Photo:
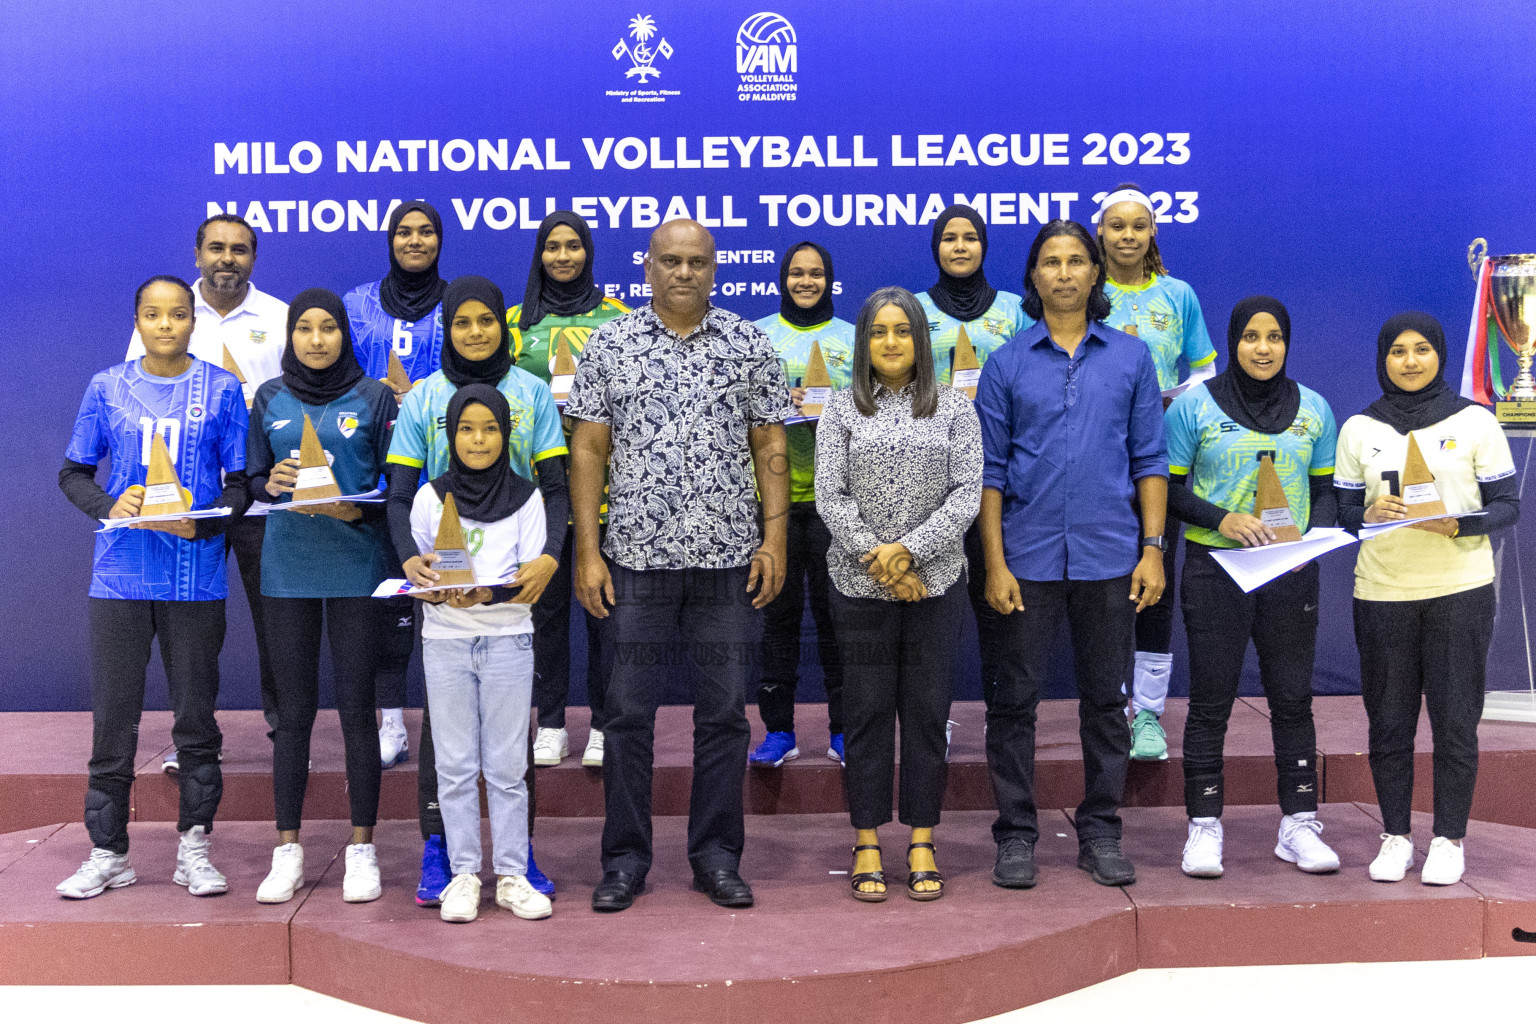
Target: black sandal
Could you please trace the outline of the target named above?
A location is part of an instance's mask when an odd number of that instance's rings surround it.
[[[941,873],[936,871],[909,871],[907,890],[909,897],[918,901],[929,901],[937,899],[942,896],[944,889],[944,879]],[[919,882],[939,882],[939,888],[931,891],[919,891],[915,887]],[[910,854],[913,849],[926,848],[931,851],[935,850],[934,843],[912,843],[908,849],[909,867],[910,869]]]
[[[883,870],[877,871],[852,874],[850,881],[854,897],[858,900],[865,902],[882,902],[886,900],[888,892]],[[869,850],[881,851],[878,844],[871,845],[858,845],[852,848],[856,858],[857,853]],[[874,882],[881,885],[882,889],[877,892],[860,890],[859,886],[867,882]]]

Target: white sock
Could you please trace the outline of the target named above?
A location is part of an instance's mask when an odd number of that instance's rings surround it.
[[[1172,654],[1137,651],[1135,655],[1132,701],[1133,714],[1146,709],[1160,717],[1164,710],[1171,673]]]
[[[403,716],[403,709],[397,708],[391,709],[382,709],[381,713],[382,717],[381,727],[392,726],[400,729],[404,729]]]

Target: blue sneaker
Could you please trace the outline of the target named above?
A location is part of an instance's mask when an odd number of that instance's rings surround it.
[[[827,754],[828,758],[837,762],[841,765],[845,765],[844,733],[839,732],[831,735]]]
[[[422,855],[420,879],[415,898],[418,906],[439,906],[442,892],[446,889],[452,879],[446,848],[445,838],[441,835],[432,835],[425,842]]]
[[[769,732],[765,739],[749,757],[749,764],[755,767],[780,767],[786,761],[798,758],[799,754],[794,732]]]
[[[556,889],[555,885],[538,867],[534,858],[532,846],[530,839],[527,860],[526,877],[531,887],[537,892],[551,899],[555,898]]]

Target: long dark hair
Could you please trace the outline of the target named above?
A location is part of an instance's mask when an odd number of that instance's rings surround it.
[[[874,416],[878,410],[874,397],[875,383],[870,354],[870,336],[876,314],[887,305],[894,305],[906,315],[911,327],[914,357],[914,381],[913,418],[928,418],[935,414],[938,402],[936,381],[926,312],[912,293],[902,287],[888,286],[876,290],[866,300],[857,317],[854,338],[852,384],[853,402],[863,416]]]
[[[1092,262],[1098,267],[1098,273],[1087,303],[1086,316],[1090,322],[1101,321],[1109,316],[1112,308],[1111,303],[1104,293],[1107,271],[1104,259],[1094,238],[1083,226],[1073,220],[1055,219],[1044,225],[1036,236],[1029,252],[1023,279],[1024,290],[1023,309],[1026,314],[1037,321],[1043,318],[1043,303],[1033,283],[1033,273],[1044,243],[1051,238],[1065,235],[1073,237],[1080,241]]]

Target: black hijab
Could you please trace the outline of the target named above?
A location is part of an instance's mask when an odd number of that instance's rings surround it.
[[[779,275],[779,284],[781,297],[780,316],[792,325],[803,328],[810,328],[830,321],[834,315],[832,295],[834,278],[831,257],[825,248],[811,241],[804,241],[791,247],[782,257]],[[788,290],[788,279],[790,264],[795,254],[808,249],[818,253],[823,266],[825,287],[822,294],[812,307],[803,309],[797,305]]]
[[[387,235],[390,270],[380,284],[380,304],[389,315],[409,323],[417,322],[430,312],[442,298],[446,284],[438,274],[438,259],[441,255],[442,223],[440,216],[433,206],[423,201],[408,201],[395,208],[389,219]],[[424,271],[408,272],[401,267],[394,254],[393,241],[395,233],[403,217],[412,212],[421,212],[430,220],[439,239],[438,257]]]
[[[557,211],[544,218],[538,229],[533,260],[523,298],[518,324],[520,330],[527,331],[546,316],[578,316],[596,309],[602,302],[604,292],[595,284],[593,268],[594,257],[592,236],[585,219],[572,211]],[[586,253],[585,261],[578,275],[569,282],[558,282],[548,275],[543,265],[542,254],[552,229],[563,224],[576,232]]]
[[[488,279],[475,275],[467,275],[454,279],[446,288],[443,298],[445,341],[442,349],[441,368],[447,379],[459,388],[475,382],[496,386],[512,367],[505,303],[500,289]],[[452,324],[459,307],[469,300],[480,300],[495,315],[500,326],[502,342],[489,358],[479,361],[466,360],[452,344]]]
[[[1364,415],[1386,424],[1401,434],[1428,427],[1475,403],[1457,394],[1444,379],[1447,356],[1447,347],[1442,326],[1431,314],[1411,311],[1397,314],[1388,320],[1378,335],[1376,369],[1383,396],[1364,410]],[[1400,335],[1409,330],[1418,332],[1432,344],[1439,358],[1439,371],[1433,380],[1417,391],[1407,392],[1390,380],[1385,365],[1387,354]]]
[[[1224,372],[1207,382],[1206,386],[1213,399],[1227,416],[1249,430],[1263,434],[1279,434],[1291,426],[1299,410],[1300,387],[1287,377],[1285,369],[1291,346],[1291,326],[1287,308],[1278,300],[1269,296],[1259,295],[1242,299],[1233,310],[1228,329],[1228,364]],[[1241,368],[1237,354],[1238,344],[1250,320],[1258,313],[1270,313],[1277,320],[1286,348],[1286,357],[1276,375],[1265,381],[1255,380]]]
[[[448,471],[430,482],[439,499],[452,492],[459,515],[484,523],[505,519],[519,510],[536,490],[535,485],[512,469],[509,454],[511,431],[509,402],[495,387],[487,384],[469,384],[458,389],[450,399],[447,411],[447,436],[450,460]],[[501,452],[493,465],[481,470],[471,470],[460,458],[456,447],[457,428],[464,409],[472,403],[482,404],[492,412],[499,424],[502,436]]]
[[[983,266],[988,245],[986,225],[978,212],[970,206],[956,204],[946,209],[934,223],[931,242],[933,258],[939,266],[939,280],[927,291],[937,309],[962,322],[970,322],[980,317],[990,308],[998,292],[987,282]],[[944,271],[939,261],[940,243],[947,223],[956,218],[964,218],[972,224],[977,232],[982,252],[976,270],[967,277],[954,277]],[[830,281],[830,265],[827,272]]]
[[[288,306],[286,342],[281,358],[282,379],[289,391],[305,404],[323,406],[347,393],[365,374],[354,353],[348,318],[343,302],[336,294],[326,289],[314,288],[300,293]],[[310,368],[300,361],[294,349],[293,334],[299,318],[311,308],[322,309],[334,318],[342,333],[341,351],[335,361],[322,370]]]

